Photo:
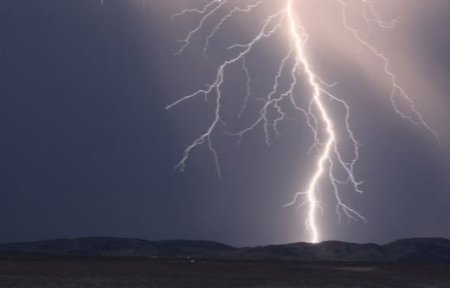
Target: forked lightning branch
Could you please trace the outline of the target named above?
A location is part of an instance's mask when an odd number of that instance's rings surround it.
[[[310,242],[316,243],[322,240],[319,210],[321,206],[319,193],[332,193],[336,202],[335,209],[339,217],[344,216],[357,221],[367,221],[363,214],[349,206],[341,195],[342,186],[352,186],[353,192],[362,193],[361,182],[355,175],[356,165],[359,159],[360,145],[351,127],[351,108],[342,96],[331,93],[332,85],[326,84],[316,72],[309,58],[308,42],[309,34],[297,12],[307,8],[302,6],[303,1],[287,0],[281,6],[267,15],[255,34],[247,42],[234,44],[228,47],[231,56],[223,61],[217,68],[213,81],[206,83],[204,87],[185,95],[165,108],[169,109],[198,97],[206,97],[214,100],[214,108],[210,112],[214,117],[203,132],[199,135],[186,147],[176,168],[183,171],[193,151],[201,146],[206,146],[213,156],[219,178],[223,177],[214,137],[222,120],[224,97],[235,97],[224,92],[225,76],[232,67],[241,67],[246,77],[246,85],[242,87],[246,94],[242,108],[235,114],[240,116],[246,111],[254,81],[247,64],[247,59],[255,51],[255,47],[264,41],[279,41],[276,35],[287,31],[286,43],[289,48],[276,69],[271,91],[265,95],[258,95],[262,103],[259,107],[259,112],[250,124],[238,131],[231,131],[230,134],[237,137],[240,143],[249,132],[259,129],[263,131],[262,140],[269,144],[273,133],[279,134],[279,125],[288,118],[283,103],[287,103],[300,114],[311,131],[312,147],[311,152],[315,153],[314,162],[310,169],[308,181],[300,191],[293,194],[293,199],[287,206],[298,205],[307,210],[305,222]],[[180,41],[180,47],[176,54],[181,55],[200,35],[204,38],[203,55],[211,48],[210,42],[216,37],[224,26],[235,17],[251,17],[261,5],[267,2],[263,0],[255,1],[213,0],[200,7],[183,9],[172,17],[186,17],[195,16],[198,21]],[[389,59],[374,45],[368,42],[366,33],[353,26],[348,20],[349,8],[356,1],[335,0],[338,14],[342,21],[342,27],[360,44],[361,48],[371,53],[383,65],[381,71],[389,82],[390,93],[387,97],[391,103],[393,112],[415,125],[421,126],[439,139],[437,134],[424,119],[392,70]],[[368,27],[375,25],[383,29],[393,29],[397,21],[386,21],[377,13],[374,0],[358,0],[360,18],[366,22]],[[346,111],[344,120],[333,119],[335,109]],[[299,93],[298,85],[308,84],[308,93]],[[320,183],[329,183],[330,191],[322,191]],[[351,157],[343,151],[352,150]],[[350,139],[350,142],[342,142],[338,139]],[[406,108],[398,103],[407,103]],[[335,171],[345,171],[340,174]]]

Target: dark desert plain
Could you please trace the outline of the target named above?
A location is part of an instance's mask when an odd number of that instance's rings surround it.
[[[89,288],[112,287],[149,288],[208,287],[225,287],[292,288],[296,287],[315,288],[365,287],[382,288],[439,288],[450,287],[450,267],[441,265],[360,263],[310,263],[279,261],[238,261],[179,259],[163,258],[159,259],[143,258],[97,258],[19,256],[15,257],[2,257],[0,261],[0,288],[22,287],[44,288],[51,287],[85,287]]]
[[[317,244],[299,243],[258,247],[235,248],[215,242],[201,241],[149,241],[134,239],[103,237],[93,238],[63,239],[30,243],[6,244],[0,246],[0,287],[180,287],[265,287],[269,288],[286,287],[352,287],[433,288],[450,287],[450,241],[445,239],[405,239],[385,245],[367,244],[354,244],[332,241]]]

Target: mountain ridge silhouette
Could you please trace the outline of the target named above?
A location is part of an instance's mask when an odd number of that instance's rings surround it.
[[[146,257],[172,257],[195,258],[213,258],[235,260],[279,260],[312,262],[317,261],[346,262],[423,262],[450,263],[450,240],[443,238],[411,238],[398,240],[382,245],[371,243],[362,244],[337,241],[326,241],[316,244],[300,242],[296,243],[238,248],[212,241],[198,240],[164,240],[152,241],[141,239],[110,237],[87,237],[72,239],[58,239],[30,242],[0,244],[0,254],[4,255],[17,254],[25,254],[57,256],[93,256]]]

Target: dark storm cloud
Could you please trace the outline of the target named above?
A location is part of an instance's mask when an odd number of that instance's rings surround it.
[[[311,144],[308,129],[296,123],[285,124],[283,136],[267,148],[260,133],[251,134],[240,146],[235,147],[235,139],[219,134],[216,139],[224,173],[224,182],[218,182],[210,155],[205,148],[195,152],[184,174],[173,173],[173,167],[184,148],[205,126],[211,116],[202,101],[167,112],[163,108],[173,100],[204,84],[212,69],[192,51],[174,58],[180,27],[170,23],[171,9],[161,9],[167,1],[139,1],[109,0],[102,9],[98,2],[90,0],[72,1],[45,0],[27,1],[8,0],[0,2],[1,59],[0,78],[0,161],[0,241],[21,241],[47,238],[101,235],[140,237],[151,239],[172,238],[211,239],[237,245],[296,241],[304,238],[302,212],[281,208],[306,179],[310,160],[302,151]],[[419,137],[410,126],[384,110],[384,106],[370,98],[372,87],[361,78],[341,90],[368,96],[355,104],[359,110],[355,115],[355,127],[364,148],[359,175],[366,181],[366,194],[349,199],[370,219],[369,224],[336,225],[335,215],[325,215],[329,227],[326,237],[357,241],[388,241],[400,237],[423,236],[449,236],[448,151],[439,150],[430,138]],[[442,40],[442,28],[450,19],[444,15],[436,18],[437,28],[431,23],[426,31],[438,31],[424,36],[430,43],[428,57],[443,76],[449,73],[450,65],[438,59],[447,59],[450,43]],[[348,69],[348,75],[360,75],[362,71]]]

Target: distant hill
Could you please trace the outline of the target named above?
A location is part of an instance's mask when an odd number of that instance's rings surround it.
[[[439,238],[416,238],[400,240],[385,245],[369,244],[359,244],[334,241],[328,241],[317,244],[305,243],[297,243],[256,247],[236,248],[215,242],[207,241],[172,240],[164,241],[151,241],[136,239],[105,237],[93,237],[89,238],[69,239],[60,239],[35,242],[0,244],[0,254],[34,254],[57,255],[90,256],[116,256],[139,257],[179,257],[266,260],[311,261],[369,262],[423,262],[450,263],[450,240]]]
[[[151,256],[168,257],[183,257],[187,256],[198,257],[219,257],[235,249],[229,246],[211,241],[166,240],[168,241],[150,241],[139,239],[120,238],[108,237],[88,237],[90,238],[68,239],[61,239],[33,242],[0,244],[0,253],[6,254],[15,253],[58,255],[97,256],[140,256],[147,257]]]
[[[410,239],[399,240],[385,245],[369,244],[359,244],[334,241],[328,241],[317,244],[303,243],[297,243],[281,245],[275,245],[252,248],[244,248],[240,250],[250,257],[264,258],[278,260],[278,259],[291,260],[314,261],[335,261],[358,262],[429,262],[450,263],[450,240],[439,238],[414,238]]]

